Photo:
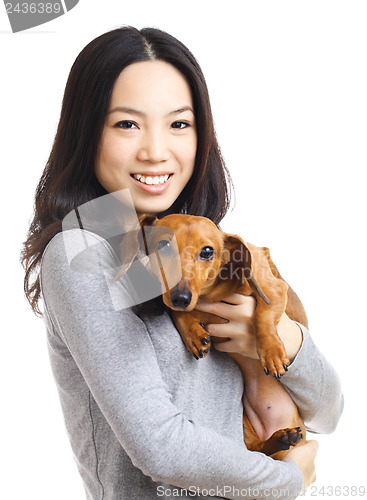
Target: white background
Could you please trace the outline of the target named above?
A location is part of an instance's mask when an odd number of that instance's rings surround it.
[[[58,121],[63,91],[70,68],[79,51],[91,40],[105,31],[123,24],[158,27],[169,32],[185,43],[197,57],[207,79],[218,137],[236,188],[237,204],[222,226],[226,231],[238,233],[247,241],[270,247],[275,261],[284,276],[301,297],[309,316],[311,334],[340,374],[346,399],[344,415],[336,432],[328,436],[319,436],[320,448],[317,460],[317,481],[306,496],[334,498],[326,488],[366,486],[365,394],[366,308],[366,186],[367,72],[367,6],[365,1],[228,1],[188,0],[184,2],[164,1],[80,0],[79,4],[67,14],[49,23],[22,33],[12,34],[4,9],[0,6],[1,93],[1,170],[3,176],[1,202],[2,235],[1,256],[2,267],[1,390],[1,497],[5,499],[76,500],[84,498],[84,493],[68,442],[47,355],[43,322],[34,316],[24,298],[22,288],[23,273],[18,259],[32,213],[34,190],[49,154]],[[356,498],[345,489],[334,493],[335,498]]]

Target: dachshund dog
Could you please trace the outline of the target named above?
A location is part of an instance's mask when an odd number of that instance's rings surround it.
[[[138,247],[145,248],[146,254],[155,253],[157,257],[154,272],[160,279],[164,289],[163,302],[172,312],[173,320],[188,350],[196,359],[203,358],[209,354],[212,341],[217,342],[228,340],[210,337],[204,326],[210,323],[223,323],[223,318],[194,309],[199,298],[207,302],[220,301],[234,292],[255,298],[257,302],[254,317],[256,344],[259,359],[253,359],[236,354],[230,354],[240,366],[245,382],[243,427],[245,444],[249,450],[261,452],[280,460],[290,448],[303,443],[306,435],[306,428],[291,397],[279,382],[290,364],[284,345],[277,332],[277,326],[284,312],[293,320],[307,326],[307,317],[299,298],[283,279],[272,260],[268,249],[245,243],[239,236],[223,233],[209,218],[180,214],[171,214],[160,219],[147,215],[140,216],[139,245],[132,245],[128,238],[123,240],[121,247],[122,260],[136,256]],[[177,261],[173,255],[180,256],[181,270],[179,279],[173,287],[167,287],[167,277],[172,273],[177,275]],[[125,266],[116,279],[127,270]],[[160,230],[149,231],[153,227]]]

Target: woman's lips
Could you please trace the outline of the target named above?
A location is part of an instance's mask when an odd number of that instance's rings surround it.
[[[151,194],[159,194],[166,190],[169,186],[172,180],[173,176],[173,174],[169,174],[169,175],[168,179],[164,182],[160,184],[146,184],[146,183],[136,179],[132,173],[131,177],[134,182],[137,186],[138,187],[144,191]],[[150,176],[146,176],[146,178],[148,177]]]

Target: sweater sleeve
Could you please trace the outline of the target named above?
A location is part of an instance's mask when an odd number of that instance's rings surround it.
[[[334,431],[342,413],[343,407],[343,397],[340,380],[333,367],[330,365],[314,343],[310,334],[306,328],[301,324],[297,323],[301,328],[303,336],[303,341],[300,350],[290,366],[287,373],[281,379],[282,384],[290,394],[297,406],[301,416],[305,422],[309,431],[316,433],[330,433]]]
[[[251,492],[256,491],[256,499],[268,499],[270,490],[272,498],[296,498],[301,490],[303,481],[301,470],[295,462],[276,461],[260,453],[248,451],[245,446],[191,420],[175,407],[162,377],[151,340],[144,324],[131,308],[115,310],[103,272],[74,272],[70,266],[65,250],[62,232],[51,241],[44,254],[41,269],[42,290],[46,314],[53,328],[65,343],[93,396],[117,438],[135,466],[156,481],[187,489],[193,486],[201,489],[222,491],[225,498],[252,498]],[[106,262],[113,266],[112,253],[107,244],[98,244],[94,255],[100,268],[106,268]]]

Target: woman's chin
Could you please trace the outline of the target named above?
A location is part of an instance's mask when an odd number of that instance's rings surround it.
[[[144,214],[151,215],[155,215],[166,211],[172,204],[173,203],[138,203],[134,204],[135,210],[138,215]]]

